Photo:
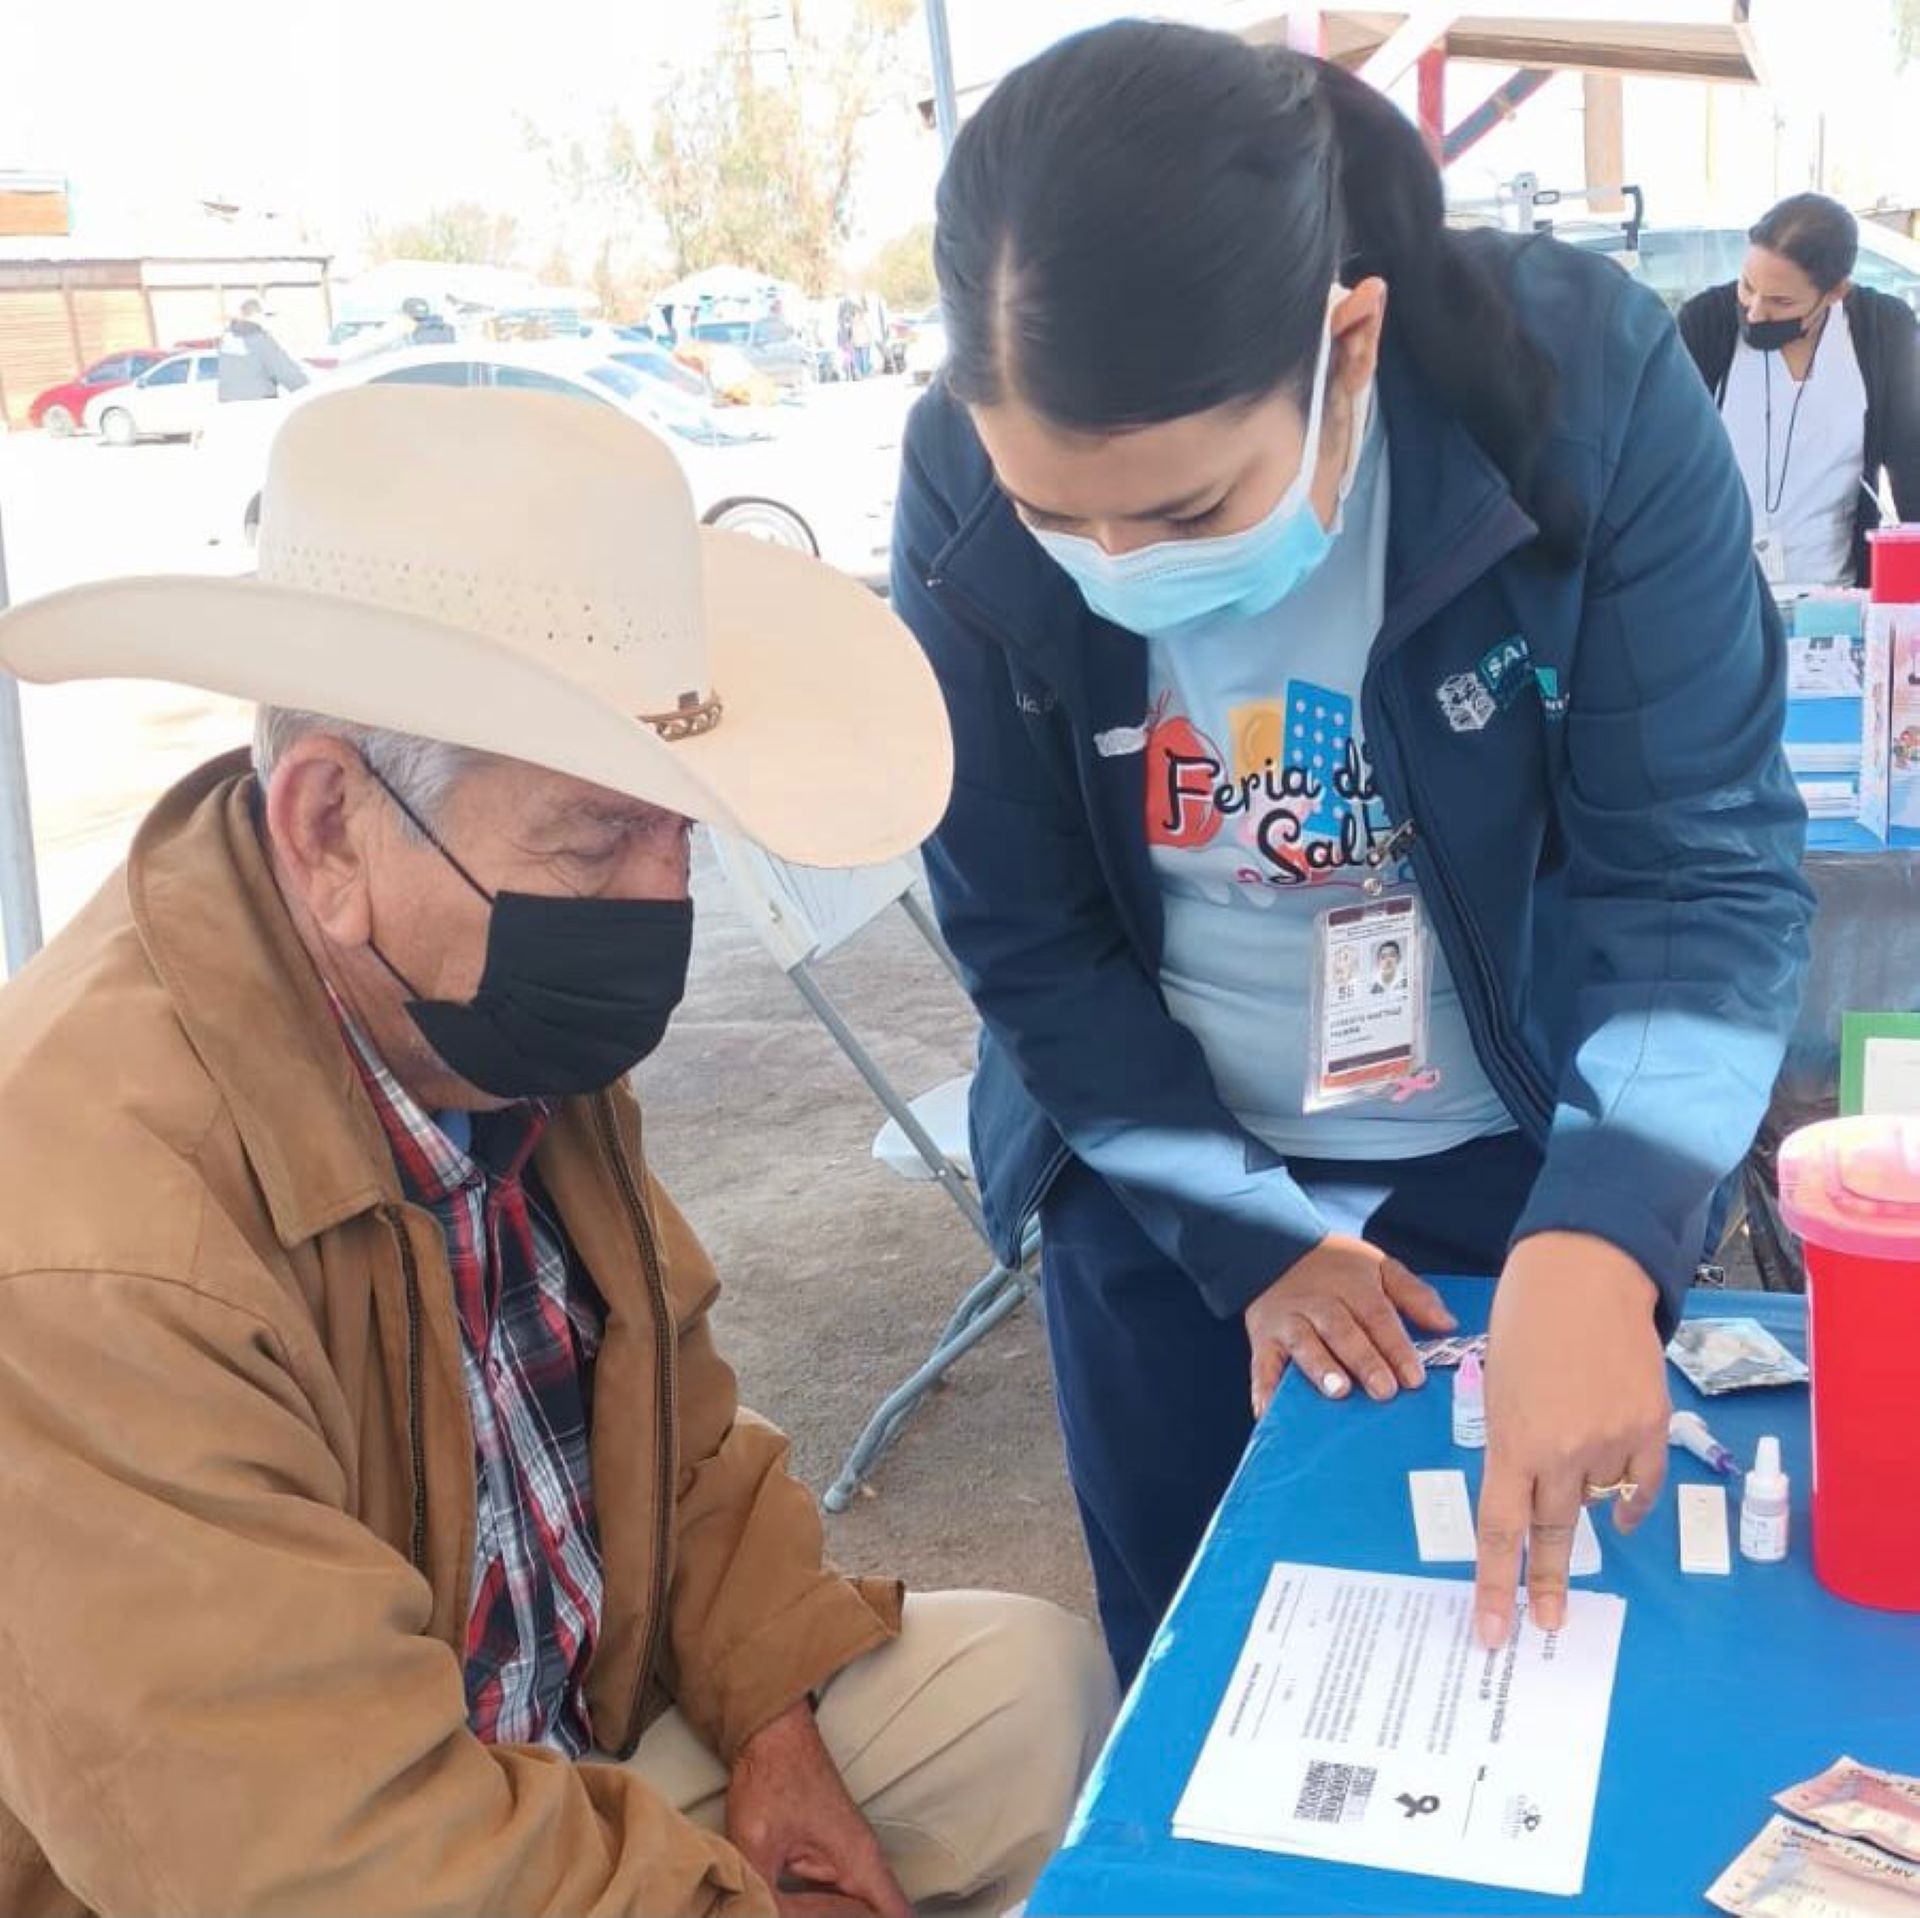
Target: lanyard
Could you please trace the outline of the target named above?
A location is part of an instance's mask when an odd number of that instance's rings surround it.
[[[1769,523],[1782,506],[1787,485],[1799,410],[1806,391],[1815,373],[1819,348],[1824,339],[1826,325],[1824,321],[1816,337],[1805,376],[1797,384],[1786,430],[1778,486],[1773,483],[1773,411],[1771,385],[1771,368],[1776,354],[1763,354],[1765,384],[1765,439],[1763,489],[1763,504]]]

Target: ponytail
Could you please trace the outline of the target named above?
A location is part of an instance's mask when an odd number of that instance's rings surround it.
[[[1440,176],[1418,132],[1383,96],[1340,68],[1280,49],[1257,49],[1233,36],[1184,26],[1123,21],[1068,40],[1003,80],[958,140],[939,190],[935,255],[949,337],[948,384],[965,404],[990,405],[1012,396],[1065,430],[1114,433],[1305,389],[1317,355],[1329,286],[1377,273],[1389,286],[1387,336],[1405,350],[1430,392],[1465,425],[1545,530],[1555,530],[1539,496],[1538,463],[1555,391],[1551,363],[1522,330],[1503,279],[1507,252],[1497,237],[1449,231]]]
[[[1567,536],[1562,510],[1540,482],[1540,457],[1557,390],[1554,370],[1545,353],[1523,330],[1505,281],[1511,252],[1495,235],[1448,228],[1441,177],[1421,134],[1383,94],[1343,68],[1318,62],[1320,86],[1332,110],[1346,242],[1341,276],[1349,285],[1376,274],[1389,285],[1388,332],[1407,353],[1429,391],[1464,424],[1556,548]]]

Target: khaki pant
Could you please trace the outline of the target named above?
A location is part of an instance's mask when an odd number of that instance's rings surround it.
[[[1043,1601],[993,1593],[949,1592],[909,1596],[900,1637],[836,1675],[820,1697],[820,1732],[851,1793],[879,1837],[891,1867],[916,1908],[934,1901],[961,1912],[1000,1913],[1024,1898],[1056,1845],[1113,1716],[1115,1684],[1105,1651],[1090,1627]],[[726,1771],[675,1712],[650,1727],[629,1763],[657,1793],[709,1830],[724,1831]]]

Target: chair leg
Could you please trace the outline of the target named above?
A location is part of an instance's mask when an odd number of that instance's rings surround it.
[[[911,891],[901,896],[900,903],[903,910],[964,992],[968,990],[966,978],[937,924]]]
[[[936,1353],[943,1351],[985,1311],[993,1305],[1011,1280],[1019,1284],[1024,1292],[1031,1292],[1033,1282],[1024,1271],[1010,1273],[1006,1268],[997,1266],[965,1295],[956,1307],[934,1347]]]
[[[1016,1311],[1033,1291],[1034,1281],[1026,1271],[997,1266],[968,1293],[926,1362],[879,1405],[850,1451],[839,1475],[822,1499],[830,1514],[844,1512],[911,1412],[942,1381],[952,1366]]]

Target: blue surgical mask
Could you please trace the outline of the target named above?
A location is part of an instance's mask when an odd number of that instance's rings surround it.
[[[1209,620],[1257,617],[1273,609],[1316,571],[1331,549],[1340,527],[1324,528],[1311,500],[1319,456],[1331,345],[1330,325],[1323,333],[1314,376],[1305,438],[1306,462],[1271,512],[1250,528],[1220,537],[1162,542],[1115,556],[1089,538],[1031,528],[1033,536],[1075,582],[1088,606],[1099,616],[1144,637],[1162,638]],[[1342,503],[1351,487],[1365,433],[1369,393],[1356,404],[1351,453],[1340,496]]]

